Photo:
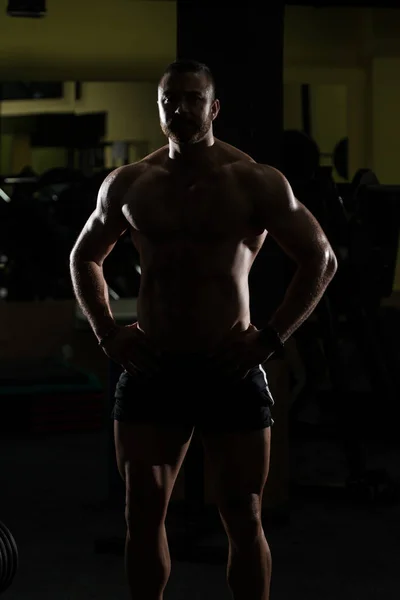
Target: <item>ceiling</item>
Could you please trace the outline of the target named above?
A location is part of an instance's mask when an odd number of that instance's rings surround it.
[[[0,0],[0,77],[4,79],[50,79],[74,79],[78,78],[104,80],[111,79],[146,80],[158,78],[167,63],[175,58],[176,36],[176,3],[166,0],[47,0],[47,16],[41,19],[14,18],[6,15],[8,0]]]
[[[47,0],[47,16],[42,19],[20,19],[6,16],[8,0],[0,0],[0,77],[4,80],[137,80],[157,80],[167,64],[175,58],[177,25],[176,2],[169,0]],[[360,6],[359,2],[330,2],[323,0],[314,2],[312,6],[327,7],[327,11],[317,11],[296,0],[289,0],[286,5],[294,7],[286,13],[285,30],[285,49],[289,62],[298,56],[303,62],[317,59],[312,41],[315,37],[320,51],[330,30],[334,24],[338,33],[332,43],[336,43],[341,33],[346,32],[356,37],[359,18],[354,5]],[[384,2],[374,12],[373,25],[374,33],[380,38],[390,37],[398,39],[400,10],[383,10]],[[378,6],[378,2],[363,1],[364,6]],[[341,6],[344,13],[335,11],[334,6]],[[321,35],[315,25],[321,21]],[[306,52],[309,45],[309,56]]]

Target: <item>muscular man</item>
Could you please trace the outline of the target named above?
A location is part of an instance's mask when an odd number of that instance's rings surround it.
[[[317,221],[303,205],[296,200],[286,179],[276,169],[254,162],[248,155],[213,137],[213,123],[220,109],[210,69],[191,60],[170,64],[158,84],[158,103],[161,127],[170,143],[137,163],[119,168],[108,176],[101,187],[96,208],[83,229],[71,253],[71,271],[75,294],[106,354],[124,368],[116,389],[116,400],[113,412],[118,469],[126,485],[126,519],[127,529],[125,567],[133,600],[162,600],[171,566],[165,527],[166,514],[173,487],[196,426],[210,465],[216,502],[229,542],[227,581],[234,600],[269,600],[271,556],[261,523],[261,503],[269,466],[272,397],[261,364],[270,358],[313,311],[338,268],[332,248]],[[283,301],[264,330],[258,330],[250,323],[248,275],[267,234],[271,235],[298,267]],[[136,322],[126,327],[118,326],[111,313],[102,265],[121,235],[128,230],[140,256],[141,279]]]

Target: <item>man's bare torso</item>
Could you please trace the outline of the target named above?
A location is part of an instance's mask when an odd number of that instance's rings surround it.
[[[168,156],[168,148],[163,148],[131,167],[134,181],[123,202],[122,211],[131,228],[132,239],[140,255],[141,281],[138,303],[138,324],[160,349],[173,352],[208,351],[232,333],[248,329],[250,321],[248,278],[249,272],[266,236],[265,230],[257,221],[254,200],[247,184],[255,163],[247,155],[228,145],[216,140],[212,150],[212,161],[189,172]]]

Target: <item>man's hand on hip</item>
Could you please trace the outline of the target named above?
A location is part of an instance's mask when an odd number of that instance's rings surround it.
[[[260,332],[257,328],[250,324],[248,329],[235,335],[234,339],[229,340],[220,346],[210,357],[213,362],[213,367],[220,373],[234,379],[243,379],[251,369],[266,361],[273,353],[273,348],[267,348],[265,342],[260,340]]]

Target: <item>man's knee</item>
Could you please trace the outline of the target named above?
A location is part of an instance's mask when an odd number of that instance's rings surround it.
[[[219,511],[228,536],[232,541],[243,542],[251,541],[259,536],[262,529],[261,508],[260,500],[258,494],[251,494],[244,496],[236,496],[232,495],[219,502]]]
[[[156,530],[164,523],[168,507],[166,502],[165,495],[161,493],[159,494],[155,493],[146,495],[141,493],[136,489],[135,491],[128,488],[126,493],[125,514],[125,520],[129,530],[132,528],[136,530],[143,529],[147,531]]]

